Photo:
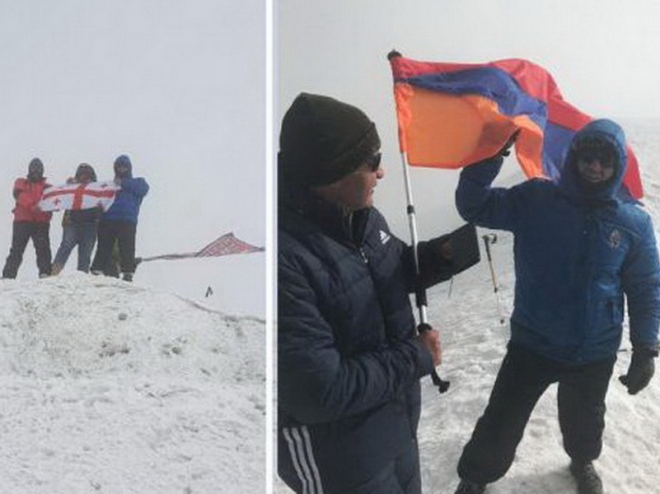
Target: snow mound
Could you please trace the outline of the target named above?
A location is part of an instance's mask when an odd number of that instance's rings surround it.
[[[0,470],[2,488],[14,493],[58,493],[115,492],[132,493],[255,492],[263,490],[265,451],[263,436],[265,413],[264,321],[255,318],[231,316],[177,296],[109,278],[74,273],[32,282],[0,281],[0,357],[0,463],[7,467]]]

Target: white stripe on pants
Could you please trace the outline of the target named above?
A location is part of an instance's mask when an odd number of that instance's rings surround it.
[[[302,494],[323,494],[323,488],[321,483],[317,465],[313,453],[309,432],[306,426],[299,427],[283,428],[283,435],[286,441],[293,464],[297,474],[302,484]]]

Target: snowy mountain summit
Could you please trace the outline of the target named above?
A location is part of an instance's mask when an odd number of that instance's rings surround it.
[[[249,317],[233,317],[180,297],[110,278],[89,276],[77,272],[37,281],[19,282],[5,279],[0,284],[0,399],[0,483],[5,493],[155,493],[262,492],[264,484],[264,442],[265,408],[264,321]]]

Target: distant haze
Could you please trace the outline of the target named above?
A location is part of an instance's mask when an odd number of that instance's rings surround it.
[[[10,191],[14,178],[25,175],[29,160],[36,155],[44,161],[47,176],[53,184],[64,183],[82,161],[94,165],[99,179],[111,179],[114,157],[124,152],[132,158],[135,176],[144,176],[152,187],[143,204],[138,226],[137,245],[138,256],[197,251],[219,236],[232,230],[242,240],[261,246],[265,243],[266,192],[265,167],[265,7],[261,1],[171,0],[57,0],[36,0],[25,2],[3,2],[0,8],[0,237],[0,258],[4,261],[9,249],[13,201]],[[53,251],[59,243],[61,214],[56,214],[52,223]],[[34,266],[24,266],[18,276],[34,276]]]
[[[30,158],[41,157],[51,184],[63,184],[82,161],[95,167],[99,180],[112,179],[114,158],[124,152],[132,158],[134,175],[145,177],[151,188],[142,205],[137,232],[137,255],[146,256],[197,251],[224,233],[233,231],[238,238],[258,246],[265,246],[266,211],[265,144],[265,4],[259,0],[235,2],[212,0],[94,0],[38,0],[23,2],[4,2],[0,10],[0,225],[0,261],[4,263],[10,244],[13,201],[11,190],[14,178],[25,175]],[[252,266],[236,286],[230,283],[238,278],[228,259],[211,264],[195,291],[202,297],[208,283],[216,290],[215,300],[246,298],[237,311],[263,315],[265,280],[265,255],[249,258],[262,264],[261,270]],[[153,273],[163,287],[190,286],[193,281],[176,278],[180,265],[160,260],[137,274],[136,283],[146,282],[145,273]],[[36,278],[33,250],[30,244],[18,279]],[[53,255],[61,240],[61,213],[55,213],[51,226]],[[66,269],[75,269],[76,255],[74,251]],[[232,312],[225,302],[222,309]]]
[[[660,39],[657,21],[660,16],[660,3],[649,0],[626,2],[619,0],[554,0],[545,2],[474,0],[421,0],[407,3],[394,0],[339,2],[326,2],[302,0],[283,0],[277,3],[277,62],[278,102],[274,130],[278,135],[282,115],[299,92],[315,92],[333,96],[362,108],[376,122],[382,139],[386,176],[377,189],[376,203],[385,213],[397,233],[406,236],[405,197],[396,132],[391,72],[386,56],[394,48],[409,58],[428,61],[481,62],[507,58],[525,58],[543,66],[553,75],[566,100],[594,117],[627,118],[660,118],[660,101],[654,95],[660,85],[660,59],[657,55]],[[423,218],[420,237],[461,223],[452,202],[458,171],[414,169],[412,174],[414,198],[418,213]],[[517,164],[506,164],[504,174],[516,175]]]

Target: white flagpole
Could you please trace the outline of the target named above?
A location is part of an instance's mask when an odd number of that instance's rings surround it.
[[[420,270],[418,250],[418,236],[417,232],[415,211],[412,194],[412,189],[409,172],[409,167],[405,151],[401,153],[401,158],[406,191],[407,207],[407,212],[413,252],[416,278],[419,278]],[[419,313],[420,324],[417,328],[422,331],[426,330],[431,327],[428,325],[426,291],[416,282],[415,291],[416,303]],[[448,390],[450,383],[441,379],[435,369],[431,375],[433,382],[439,389],[440,394]]]
[[[412,189],[406,153],[401,151],[401,156],[406,193],[407,207],[407,213],[410,233],[413,250],[414,263],[415,269],[415,274],[419,276],[420,270],[418,248],[418,236],[416,224],[416,216],[412,193]],[[427,311],[426,313],[427,305],[426,300],[421,287],[416,288],[417,306],[419,313],[420,323],[428,324]]]
[[[401,155],[406,191],[407,203],[407,211],[412,244],[416,279],[415,288],[416,304],[419,311],[420,324],[418,326],[418,331],[424,331],[430,329],[427,318],[427,310],[426,291],[419,283],[419,279],[420,269],[418,253],[418,240],[414,206],[412,196],[412,190],[406,153],[402,150]],[[431,374],[433,382],[438,388],[440,393],[447,391],[450,383],[441,379],[435,369]],[[388,55],[388,60],[402,55],[393,49]]]

